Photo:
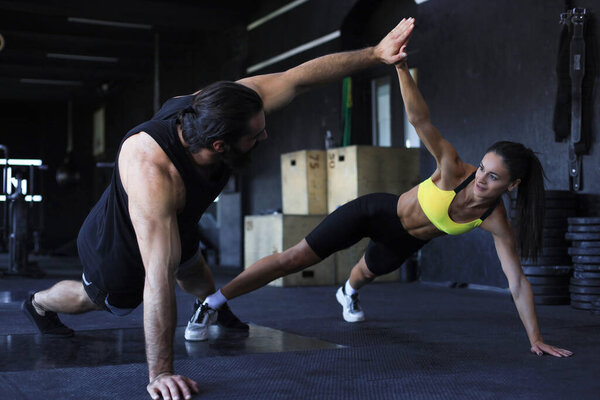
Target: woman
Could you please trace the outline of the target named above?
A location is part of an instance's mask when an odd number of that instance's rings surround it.
[[[348,247],[365,237],[370,237],[371,241],[364,255],[352,270],[347,283],[338,289],[336,296],[343,308],[343,318],[349,322],[361,321],[365,318],[358,301],[358,290],[377,276],[394,271],[407,258],[431,239],[444,234],[460,234],[479,227],[491,233],[502,268],[508,280],[511,293],[531,344],[531,351],[539,355],[547,353],[557,357],[570,357],[572,352],[545,344],[540,333],[530,285],[522,271],[515,243],[519,243],[520,252],[524,257],[535,258],[541,248],[544,198],[543,171],[539,160],[531,150],[518,143],[499,142],[490,147],[477,168],[461,160],[454,148],[431,123],[427,106],[409,72],[405,60],[396,66],[402,95],[409,120],[416,130],[421,140],[437,162],[437,168],[430,178],[400,196],[379,193],[363,196],[344,205],[328,216],[301,242],[282,253],[273,254],[258,261],[213,295],[209,296],[193,317],[207,325],[214,320],[217,309],[228,300],[256,289],[279,277],[301,270],[315,264],[335,252]],[[518,188],[517,205],[521,217],[516,240],[501,199],[502,195]]]

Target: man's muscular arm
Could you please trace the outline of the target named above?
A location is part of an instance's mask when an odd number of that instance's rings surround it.
[[[191,398],[191,391],[197,392],[197,383],[186,377],[174,375],[173,366],[173,339],[176,323],[175,271],[180,259],[181,250],[177,222],[177,194],[175,178],[161,162],[162,154],[155,142],[144,143],[148,138],[142,133],[128,140],[124,145],[120,155],[119,166],[123,184],[128,195],[129,211],[136,235],[146,274],[144,289],[144,328],[146,344],[146,352],[150,382],[147,389],[153,399],[179,397],[181,392],[185,398]]]
[[[238,81],[256,91],[262,98],[265,111],[269,112],[285,106],[297,95],[315,86],[338,80],[355,72],[369,67],[381,62],[388,64],[396,63],[406,56],[401,50],[406,43],[414,27],[414,18],[404,19],[391,31],[385,36],[377,46],[354,51],[331,54],[308,61],[285,72],[255,76],[242,79]]]

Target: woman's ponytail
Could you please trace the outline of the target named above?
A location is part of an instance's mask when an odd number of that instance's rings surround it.
[[[516,206],[516,229],[517,247],[521,257],[535,261],[543,248],[543,230],[545,211],[545,194],[544,181],[545,175],[540,160],[533,151],[518,143],[505,141],[496,143],[489,148],[487,152],[492,151],[502,157],[508,168],[511,180],[522,179],[517,189]]]

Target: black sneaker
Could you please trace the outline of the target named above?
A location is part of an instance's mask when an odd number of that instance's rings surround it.
[[[226,302],[218,311],[217,323],[222,327],[229,330],[248,331],[249,327],[247,323],[242,322],[237,316],[233,314],[233,313]]]
[[[44,335],[56,337],[70,337],[74,335],[74,331],[63,324],[55,312],[46,311],[44,316],[38,314],[32,304],[33,294],[22,303],[21,309],[30,320],[36,325],[40,332]]]
[[[250,326],[242,321],[237,317],[233,313],[226,302],[218,311],[217,318],[217,324],[222,327],[229,330],[248,331]],[[201,304],[197,298],[193,306],[195,312]]]

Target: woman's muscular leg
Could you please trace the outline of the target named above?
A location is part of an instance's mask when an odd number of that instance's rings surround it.
[[[298,244],[283,252],[267,256],[254,263],[221,289],[221,292],[228,300],[257,289],[280,277],[296,272],[311,266],[321,261],[321,258],[315,254],[308,244],[305,239],[298,243]]]
[[[363,255],[357,264],[352,268],[349,279],[350,285],[356,290],[357,290],[374,280],[376,276],[374,273],[369,270],[365,261],[365,256]]]

